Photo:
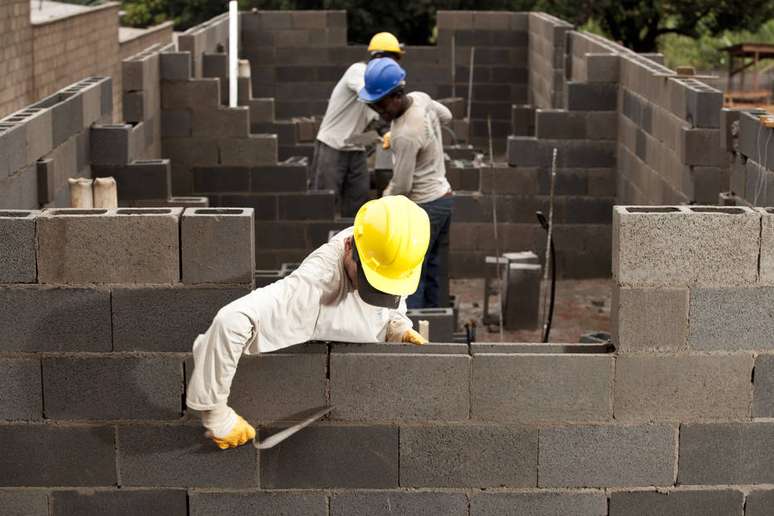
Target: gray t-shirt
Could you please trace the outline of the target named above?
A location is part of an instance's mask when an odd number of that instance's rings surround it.
[[[316,139],[337,150],[364,150],[364,147],[345,143],[347,139],[354,135],[361,134],[372,120],[379,116],[363,102],[358,101],[358,92],[364,85],[365,63],[359,62],[350,66],[334,88],[328,103],[325,115]]]
[[[391,123],[391,147],[394,157],[393,176],[383,195],[405,195],[415,202],[420,204],[436,200],[450,192],[452,188],[446,178],[441,124],[447,124],[452,118],[452,114],[446,107],[430,98],[427,94],[420,92],[407,93],[412,100],[412,104],[403,115]]]

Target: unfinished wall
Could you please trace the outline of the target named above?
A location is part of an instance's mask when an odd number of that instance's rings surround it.
[[[173,37],[173,22],[169,21],[146,29],[132,29],[124,28],[119,31],[120,60],[123,61],[140,52],[155,45],[166,45],[172,43]]]
[[[0,46],[3,50],[3,57],[0,61],[0,117],[18,109],[31,102],[34,94],[33,73],[33,38],[30,17],[30,2],[26,0],[5,0],[0,7]]]
[[[721,116],[723,146],[732,161],[729,190],[730,190],[729,202],[752,206],[774,206],[774,143],[774,129],[765,126],[760,118],[769,113],[759,110],[745,110],[741,111],[724,109]]]
[[[67,85],[93,75],[111,77],[115,86],[113,102],[119,114],[121,105],[120,90],[120,64],[118,34],[118,12],[120,5],[112,1],[84,12],[41,23],[32,24],[34,61],[33,71],[34,77],[34,98],[42,98]]]

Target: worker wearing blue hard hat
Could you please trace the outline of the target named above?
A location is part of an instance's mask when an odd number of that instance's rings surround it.
[[[384,120],[391,123],[388,142],[393,154],[393,175],[383,195],[405,195],[418,204],[427,212],[431,223],[430,243],[423,267],[422,277],[418,289],[407,301],[408,308],[438,307],[440,303],[441,281],[447,281],[442,276],[441,262],[448,253],[449,235],[453,204],[453,193],[446,176],[441,126],[451,121],[452,115],[448,109],[422,92],[405,93],[406,71],[394,60],[381,58],[370,61],[365,71],[364,84],[359,93],[359,99],[366,104]]]

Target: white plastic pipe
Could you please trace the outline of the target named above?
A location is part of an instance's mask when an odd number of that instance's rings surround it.
[[[101,177],[94,179],[93,190],[93,202],[94,208],[107,209],[118,208],[117,191],[117,183],[113,177]]]
[[[85,178],[68,178],[68,180],[70,191],[70,207],[86,209],[93,208],[93,203],[92,180]]]
[[[424,339],[429,341],[429,321],[425,320],[421,320],[419,321],[418,322],[418,332]]]
[[[238,107],[238,100],[237,98],[238,92],[237,82],[238,76],[238,3],[236,0],[229,1],[229,106],[233,108]]]

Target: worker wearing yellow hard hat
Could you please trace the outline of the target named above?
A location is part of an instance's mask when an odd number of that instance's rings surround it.
[[[343,217],[353,217],[359,208],[368,200],[370,184],[367,162],[366,146],[376,141],[363,141],[364,135],[373,134],[369,129],[374,128],[383,134],[387,127],[378,121],[378,117],[357,100],[359,90],[363,87],[366,62],[358,62],[351,65],[336,84],[331,94],[326,111],[316,138],[313,158],[310,170],[310,185],[312,189],[335,191],[338,210]],[[385,32],[381,32],[373,36],[368,47],[369,59],[388,58],[398,61],[405,52],[395,35]]]
[[[354,226],[343,230],[308,256],[291,275],[232,302],[218,312],[208,330],[196,339],[193,346],[194,367],[187,389],[186,403],[189,408],[201,412],[203,423],[211,439],[222,449],[239,446],[255,438],[255,429],[227,404],[238,362],[242,354],[251,355],[269,352],[312,340],[354,342],[404,342],[423,344],[424,340],[413,328],[406,314],[405,298],[417,289],[424,259],[430,238],[430,223],[427,212],[404,196],[390,196],[366,202],[356,214]]]

